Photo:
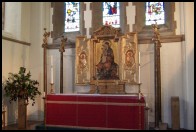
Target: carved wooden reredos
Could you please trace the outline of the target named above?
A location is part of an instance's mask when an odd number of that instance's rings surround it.
[[[125,83],[136,84],[138,83],[138,59],[137,38],[137,34],[133,32],[130,32],[124,35],[120,31],[119,29],[114,28],[111,26],[103,26],[95,31],[90,39],[89,39],[84,36],[80,36],[76,38],[76,63],[75,67],[76,71],[75,80],[76,85],[91,85],[91,93],[95,92],[98,86],[101,93],[124,93],[124,87]]]

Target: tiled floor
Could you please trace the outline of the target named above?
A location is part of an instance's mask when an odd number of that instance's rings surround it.
[[[13,124],[9,125],[4,128],[1,129],[4,130],[35,130],[35,126],[41,124],[43,124],[43,121],[27,121],[27,128],[25,129],[18,129],[18,124]]]

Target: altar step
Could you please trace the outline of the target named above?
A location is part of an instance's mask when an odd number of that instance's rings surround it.
[[[161,123],[160,121],[158,130],[168,130],[168,124],[166,123]],[[154,122],[150,122],[149,125],[149,130],[156,130],[158,128],[155,128],[155,123]]]

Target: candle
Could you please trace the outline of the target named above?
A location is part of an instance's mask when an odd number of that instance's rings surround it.
[[[139,80],[138,82],[140,83],[140,64],[139,67],[139,74],[138,72],[139,76],[139,78],[138,76]]]
[[[43,96],[45,97],[45,92],[43,92]]]
[[[51,54],[51,66],[53,66],[53,56]]]
[[[53,66],[51,66],[51,84],[53,84]]]
[[[53,85],[53,56],[51,56],[51,82]]]
[[[139,101],[141,97],[141,96],[139,92]]]
[[[139,81],[138,81],[140,84],[140,51],[139,54],[139,70],[138,75]]]

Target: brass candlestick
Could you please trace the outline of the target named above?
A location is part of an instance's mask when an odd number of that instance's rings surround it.
[[[97,72],[96,74],[96,89],[95,93],[99,94],[97,93],[99,93],[99,87],[98,85],[99,81],[98,83],[99,76]]]
[[[139,87],[138,92],[138,97],[140,101],[141,98],[141,91],[140,87],[142,83],[138,83]]]
[[[54,94],[54,90],[53,87],[54,83],[50,83],[51,87],[50,94]]]
[[[97,93],[99,93],[98,80],[96,80],[96,89],[95,93],[99,94]]]

